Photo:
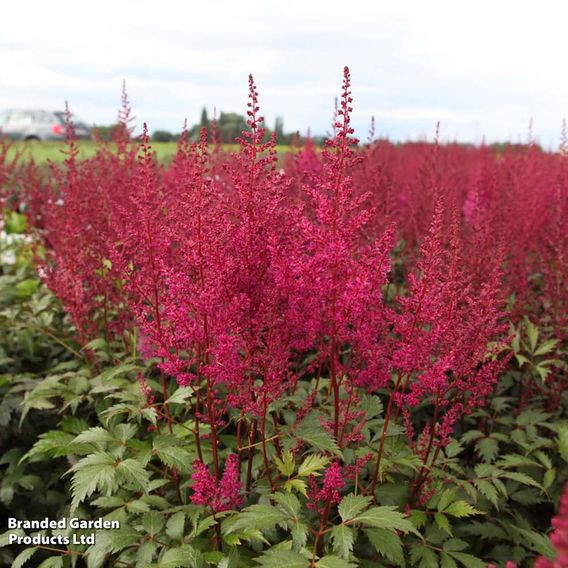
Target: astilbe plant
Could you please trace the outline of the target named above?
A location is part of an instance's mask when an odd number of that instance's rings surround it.
[[[365,546],[390,539],[392,560],[403,532],[417,550],[420,509],[432,513],[441,532],[450,528],[440,519],[458,488],[468,495],[505,474],[489,462],[480,478],[456,480],[460,472],[449,456],[455,434],[478,420],[509,360],[507,317],[515,327],[528,314],[545,326],[545,339],[565,333],[566,252],[566,157],[544,155],[534,145],[499,155],[493,149],[419,143],[397,146],[371,138],[366,149],[359,148],[351,124],[351,76],[346,66],[330,139],[319,152],[309,142],[280,168],[274,138],[267,138],[254,79],[250,75],[246,129],[239,138],[239,152],[228,153],[204,130],[192,141],[185,127],[171,163],[161,163],[152,151],[146,125],[139,141],[132,140],[130,105],[126,93],[112,144],[99,143],[94,158],[80,161],[69,121],[68,155],[62,166],[51,165],[51,178],[43,185],[30,173],[28,195],[40,272],[73,321],[81,348],[103,333],[113,349],[138,357],[136,393],[124,382],[107,387],[116,377],[100,375],[93,382],[110,398],[124,398],[114,408],[102,403],[106,443],[120,431],[122,414],[152,422],[135,444],[121,438],[120,451],[102,456],[111,477],[128,465],[141,485],[156,473],[163,478],[151,490],[163,500],[173,494],[183,515],[190,510],[196,532],[213,527],[208,547],[251,540],[250,553],[288,529],[292,535],[286,552],[313,566],[330,550],[347,563],[355,549],[375,561]],[[561,393],[565,378],[557,361],[540,390],[551,395]],[[475,515],[477,509],[458,499],[457,518]],[[262,534],[256,512],[278,519]],[[411,557],[424,565],[434,552],[429,548]],[[123,457],[139,450],[146,452],[136,466]],[[196,519],[203,511],[214,519],[201,530]],[[387,531],[357,536],[361,526]],[[99,478],[93,487],[113,493]],[[74,488],[82,466],[74,465]],[[115,374],[134,372],[127,365]],[[483,494],[495,503],[498,493]]]
[[[355,395],[357,385],[372,390],[385,386],[390,376],[388,358],[384,356],[384,339],[390,322],[382,298],[382,288],[386,283],[390,265],[389,253],[393,244],[394,231],[391,227],[383,234],[369,240],[365,239],[364,229],[370,217],[364,205],[368,195],[354,196],[349,172],[360,159],[351,147],[356,144],[350,122],[352,100],[349,69],[345,67],[342,96],[335,126],[335,136],[322,151],[322,168],[320,173],[308,172],[311,182],[303,187],[312,203],[302,227],[310,247],[306,273],[306,282],[317,300],[319,363],[329,373],[332,412],[328,425],[335,439],[341,444],[349,435],[347,430],[350,426],[345,419]],[[339,355],[344,345],[352,345],[352,352],[345,360]],[[347,390],[349,399],[342,402],[340,391],[341,387]]]
[[[117,141],[115,154],[101,143],[92,159],[80,159],[77,145],[73,138],[73,125],[71,112],[67,109],[67,143],[66,156],[61,165],[50,162],[51,177],[44,183],[34,169],[28,177],[21,198],[29,214],[33,229],[42,245],[35,249],[40,272],[46,283],[61,299],[75,326],[79,343],[84,345],[102,332],[108,340],[115,338],[123,339],[123,332],[131,327],[130,316],[125,310],[125,301],[120,272],[110,259],[116,239],[115,211],[122,200],[125,181],[132,178],[134,150]]]

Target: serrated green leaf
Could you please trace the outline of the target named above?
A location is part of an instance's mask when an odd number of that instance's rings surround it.
[[[558,433],[557,438],[559,451],[562,458],[564,462],[568,463],[568,424],[563,424],[558,427]]]
[[[348,561],[333,555],[327,555],[322,558],[315,563],[315,568],[357,568],[357,565]]]
[[[496,489],[492,483],[486,480],[475,480],[474,482],[475,486],[483,496],[487,499],[492,503],[494,507],[498,508],[498,495]]]
[[[179,511],[172,516],[168,521],[166,527],[166,532],[169,537],[174,540],[180,540],[184,537],[185,515],[184,511]]]
[[[347,494],[342,500],[338,507],[338,511],[343,521],[350,521],[368,507],[372,500],[371,497],[351,494]]]
[[[294,495],[289,493],[285,494],[277,492],[272,497],[277,503],[280,509],[284,511],[289,517],[294,518],[298,516],[300,509],[301,505],[299,499]]]
[[[422,527],[426,524],[428,520],[428,516],[424,511],[418,510],[411,510],[410,521],[416,529],[420,529]]]
[[[434,515],[434,519],[438,527],[449,535],[452,535],[451,527],[448,519],[443,513],[437,512]]]
[[[287,568],[307,568],[310,563],[305,557],[298,553],[290,550],[267,550],[263,555],[258,558],[255,558],[255,562],[259,564],[263,568],[280,568],[284,566]]]
[[[75,510],[78,505],[87,497],[96,491],[112,492],[118,486],[117,473],[115,465],[115,458],[110,454],[103,452],[97,452],[87,456],[75,464],[70,471],[74,472],[71,483],[72,493],[72,498],[71,509]]]
[[[507,454],[501,459],[495,465],[500,468],[515,468],[528,466],[532,466],[541,467],[539,463],[525,456],[517,454]]]
[[[190,387],[180,387],[167,399],[166,404],[182,404],[186,402],[190,398],[193,396],[193,389]]]
[[[477,441],[476,446],[477,451],[482,458],[487,462],[493,462],[497,455],[499,450],[499,445],[497,440],[488,436]]]
[[[226,534],[239,531],[245,529],[261,529],[268,530],[275,527],[276,525],[285,523],[289,519],[287,515],[275,506],[260,504],[254,504],[242,510],[236,522],[227,529]]]
[[[187,544],[180,547],[172,548],[165,551],[158,564],[159,568],[199,568],[200,564],[200,553]]]
[[[487,568],[487,563],[474,556],[473,555],[461,552],[449,552],[447,553],[457,560],[467,568]]]
[[[351,522],[359,523],[366,527],[381,528],[393,531],[412,532],[416,532],[412,523],[401,513],[393,506],[382,506],[372,508],[356,516]]]
[[[441,563],[440,564],[440,568],[458,568],[458,566],[456,562],[448,553],[444,552],[442,552],[440,556]]]
[[[453,516],[459,518],[467,517],[475,515],[483,514],[482,512],[476,509],[471,505],[464,501],[459,500],[452,503],[444,510],[445,514]]]
[[[421,544],[413,546],[410,550],[410,557],[412,565],[417,565],[421,568],[432,568],[438,566],[438,557],[436,553],[430,548]]]
[[[164,526],[165,520],[163,515],[156,511],[151,511],[144,514],[142,518],[142,525],[144,529],[149,535],[154,536],[158,534]]]
[[[291,451],[288,450],[283,452],[283,459],[278,458],[280,457],[275,457],[274,460],[278,469],[283,476],[289,477],[293,474],[295,467],[295,460],[294,456]]]
[[[40,434],[37,441],[27,453],[22,457],[20,461],[30,460],[31,461],[38,456],[61,457],[67,456],[70,452],[69,446],[73,442],[74,438],[72,434],[58,430],[51,430]]]
[[[438,502],[437,509],[439,511],[444,511],[449,504],[455,500],[457,492],[457,488],[452,488],[443,492]]]
[[[405,567],[404,553],[401,539],[397,534],[385,529],[366,529],[365,533],[376,550],[380,554],[398,566]]]
[[[126,459],[118,464],[116,467],[116,471],[125,482],[130,485],[145,492],[148,490],[149,478],[150,474],[141,463],[133,459]]]
[[[64,568],[64,558],[62,554],[58,556],[52,556],[48,558],[38,565],[38,568]]]
[[[550,352],[555,349],[558,343],[558,339],[549,339],[541,344],[538,348],[534,353],[534,356],[540,356]]]
[[[155,453],[162,462],[168,466],[176,468],[181,473],[187,474],[192,471],[192,466],[195,456],[184,448],[177,446],[172,446],[156,449],[155,448]]]
[[[556,552],[549,538],[545,535],[530,530],[526,530],[518,527],[515,527],[521,535],[525,536],[530,545],[531,548],[543,556],[551,560],[555,558]]]
[[[293,550],[300,551],[306,545],[308,537],[308,527],[305,523],[301,522],[295,522],[292,527],[291,532],[293,543]]]
[[[151,541],[146,541],[140,546],[136,552],[136,566],[144,566],[151,563],[158,546],[157,544]]]
[[[330,460],[326,457],[319,454],[309,454],[305,459],[298,469],[298,475],[302,477],[306,477],[310,475],[319,476],[322,469],[323,469],[329,464]]]
[[[319,414],[315,412],[311,412],[300,424],[295,431],[295,436],[317,450],[325,452],[330,452],[336,455],[342,455],[335,441],[329,432],[323,428],[319,418]]]
[[[297,491],[307,497],[307,485],[305,481],[300,479],[291,479],[286,481],[285,481],[283,485],[283,489],[287,492],[291,493],[294,489]]]
[[[444,542],[443,546],[444,550],[449,551],[462,551],[468,547],[468,543],[462,540],[456,538],[452,538]]]
[[[343,524],[334,526],[331,532],[331,539],[333,551],[346,560],[348,560],[354,544],[356,535],[353,529]]]
[[[554,481],[556,477],[556,470],[557,469],[553,468],[546,471],[543,477],[543,480],[542,485],[545,490],[547,490],[551,486]]]
[[[542,490],[542,487],[539,482],[538,482],[526,474],[519,472],[507,472],[503,473],[502,477],[516,481],[522,484],[538,488]]]
[[[35,547],[25,549],[16,556],[11,564],[11,568],[22,568],[27,562],[39,549]]]
[[[93,427],[81,433],[73,439],[73,443],[79,444],[84,443],[92,443],[97,444],[102,443],[102,444],[114,441],[113,437],[108,431],[101,427]]]
[[[538,340],[539,334],[539,330],[529,319],[525,317],[525,322],[527,334],[529,341],[529,345],[531,353],[534,353]]]

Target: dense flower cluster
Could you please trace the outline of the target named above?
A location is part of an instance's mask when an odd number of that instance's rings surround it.
[[[192,474],[193,486],[192,484],[193,494],[191,499],[194,504],[208,506],[214,513],[238,508],[242,504],[242,500],[240,496],[241,487],[240,474],[237,456],[235,454],[231,454],[226,458],[225,467],[221,480],[217,480],[210,473],[206,465],[197,459],[194,464],[194,473]]]
[[[311,502],[339,500],[342,466],[349,477],[364,478],[372,494],[381,474],[390,429],[405,427],[406,439],[422,465],[414,477],[411,501],[420,496],[434,464],[462,418],[485,404],[508,357],[503,353],[508,337],[505,315],[517,323],[525,314],[545,322],[562,338],[567,325],[568,223],[568,163],[565,155],[544,153],[534,144],[505,150],[422,143],[395,146],[383,140],[359,147],[351,126],[352,99],[350,70],[345,69],[331,137],[320,151],[310,142],[281,162],[273,139],[266,136],[255,82],[250,76],[246,129],[239,138],[240,152],[228,153],[204,129],[198,141],[183,133],[171,163],[160,163],[152,151],[146,127],[140,141],[131,138],[130,105],[125,94],[113,145],[100,144],[94,158],[80,160],[71,137],[63,165],[53,165],[47,181],[30,168],[22,196],[37,239],[36,254],[41,275],[62,302],[76,329],[77,339],[83,346],[100,335],[148,361],[156,360],[163,392],[151,394],[144,381],[140,381],[149,405],[167,400],[174,382],[193,392],[192,418],[199,460],[195,462],[193,503],[207,503],[215,512],[237,506],[242,461],[248,493],[260,451],[265,473],[260,475],[273,492],[277,486],[271,457],[283,455],[279,429],[297,426],[318,404],[320,422],[339,451],[363,449],[350,463],[330,465],[320,489],[310,480]],[[385,404],[384,428],[378,440],[368,440],[363,402],[368,395],[379,395]],[[230,454],[221,475],[221,431],[229,422],[235,425],[238,454]],[[540,390],[554,398],[566,376],[553,372]],[[208,470],[200,444],[205,439],[211,442],[212,474]],[[173,431],[168,404],[159,409]],[[428,408],[417,420],[412,412],[419,407]]]
[[[345,485],[342,469],[338,462],[333,462],[327,469],[324,474],[321,488],[319,488],[315,476],[310,476],[308,482],[309,486],[308,493],[308,501],[307,505],[308,509],[315,510],[322,516],[326,509],[333,505],[338,504],[341,500],[341,491]]]

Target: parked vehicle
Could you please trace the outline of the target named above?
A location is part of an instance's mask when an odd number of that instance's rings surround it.
[[[0,130],[3,135],[9,138],[17,140],[62,140],[66,138],[67,132],[65,112],[59,111],[52,112],[39,109],[24,110],[16,109],[11,109],[0,113]],[[78,121],[73,121],[74,135],[75,139],[91,139],[91,130],[85,123]]]

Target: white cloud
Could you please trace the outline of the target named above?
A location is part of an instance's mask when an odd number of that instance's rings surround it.
[[[189,2],[178,0],[100,1],[86,5],[71,0],[8,2],[2,9],[2,34],[0,38],[0,107],[29,106],[61,108],[66,98],[82,119],[109,124],[115,117],[123,76],[126,80],[137,117],[154,128],[179,129],[185,117],[195,121],[203,106],[241,112],[246,104],[247,74],[253,71],[260,90],[262,107],[269,126],[277,115],[283,115],[286,128],[325,132],[330,121],[334,97],[339,91],[343,64],[351,65],[355,106],[353,121],[361,137],[365,137],[371,113],[377,116],[379,132],[396,139],[432,134],[439,119],[443,136],[473,141],[525,137],[529,119],[533,117],[535,133],[547,144],[557,141],[563,116],[567,115],[568,81],[564,72],[566,22],[568,18],[568,5],[554,0],[541,0],[538,4],[509,1],[468,3],[445,0],[397,2],[296,0],[248,5],[232,1]]]

